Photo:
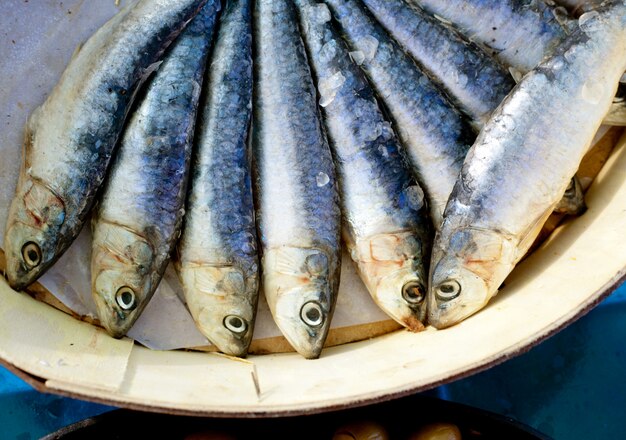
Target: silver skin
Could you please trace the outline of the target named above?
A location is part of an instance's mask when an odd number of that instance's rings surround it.
[[[611,103],[621,76],[626,66],[626,4],[622,1],[610,3],[610,7],[583,14],[579,20],[579,27],[552,56],[526,76],[497,110],[472,147],[446,209],[444,223],[435,240],[433,251],[428,299],[429,322],[437,328],[448,327],[466,318],[484,307],[535,239],[546,219],[570,183],[571,179]]]
[[[150,300],[160,281],[181,228],[196,115],[204,72],[216,16],[220,6],[220,2],[209,2],[170,47],[160,68],[139,95],[138,104],[128,122],[92,222],[93,241],[91,267],[92,293],[101,323],[112,336],[121,337],[127,333]]]
[[[337,183],[331,153],[321,122],[316,100],[316,93],[302,40],[299,34],[295,6],[291,0],[258,0],[255,4],[254,23],[255,79],[253,137],[253,152],[258,228],[262,252],[262,282],[265,295],[276,324],[293,347],[303,356],[310,359],[319,357],[329,329],[338,290],[340,264],[340,229],[341,218]]]
[[[96,193],[102,183],[115,146],[137,89],[155,68],[164,51],[207,0],[140,0],[121,11],[101,28],[77,50],[58,83],[46,101],[31,116],[26,124],[22,166],[16,192],[9,211],[4,245],[7,261],[7,274],[11,287],[17,290],[24,288],[33,282],[62,255],[79,233],[94,202]]]
[[[477,46],[467,42],[455,31],[429,15],[418,6],[412,5],[405,0],[361,0],[390,33],[434,80],[438,81],[459,108],[472,118],[474,127],[479,131],[496,108],[515,86],[515,82],[509,72],[498,64],[494,59]],[[578,179],[574,177],[574,184],[579,191],[566,192],[562,201],[557,208],[557,212],[576,215],[585,210],[584,196]]]
[[[482,46],[505,66],[509,66],[512,73],[517,80],[540,63],[545,57],[550,56],[568,34],[576,28],[576,21],[571,19],[563,6],[555,7],[554,2],[541,0],[407,0],[455,26],[471,40]],[[626,126],[626,102],[619,96],[610,107],[603,121],[605,125]],[[590,0],[588,6],[583,10],[590,10],[599,5],[600,0]]]
[[[437,229],[441,223],[443,211],[467,152],[475,136],[468,118],[453,106],[435,84],[417,67],[415,63],[389,35],[359,0],[325,0],[341,27],[342,35],[352,50],[351,56],[364,71],[373,87],[388,111],[399,138],[412,165],[412,169],[427,197],[433,223]]]
[[[295,0],[299,13],[301,29],[320,96],[320,103],[336,167],[341,197],[343,238],[360,275],[375,302],[392,318],[412,331],[422,330],[426,312],[425,308],[427,265],[430,247],[430,221],[421,188],[415,182],[400,152],[401,147],[389,123],[382,114],[373,92],[362,71],[350,58],[347,47],[334,27],[330,24],[331,14],[326,5],[315,0]]]
[[[471,40],[483,46],[494,56],[504,64],[525,73],[533,69],[546,55],[551,53],[567,35],[570,21],[564,8],[556,8],[541,0],[407,0],[420,6],[429,12],[453,24]]]
[[[432,78],[441,85],[459,108],[471,117],[476,127],[480,129],[495,109],[515,85],[515,81],[507,70],[475,44],[468,42],[450,27],[428,14],[418,6],[410,4],[405,0],[362,0],[375,17]]]
[[[205,88],[206,92],[199,118],[187,206],[183,231],[178,247],[176,266],[189,310],[198,328],[221,352],[234,356],[245,356],[252,340],[259,288],[259,271],[255,222],[247,141],[251,115],[252,83],[252,57],[251,0],[228,0],[222,14]]]

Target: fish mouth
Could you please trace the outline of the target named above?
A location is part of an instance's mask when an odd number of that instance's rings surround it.
[[[429,309],[428,314],[428,323],[438,329],[444,329],[456,325],[479,311],[485,307],[486,303],[477,304],[459,303],[453,309],[439,305]]]
[[[204,308],[194,319],[200,331],[211,343],[217,347],[219,351],[227,355],[239,357],[246,357],[252,338],[254,324],[253,320],[247,319],[239,314],[233,313],[225,316],[208,308]]]
[[[252,339],[258,298],[258,279],[256,273],[251,276],[236,266],[208,265],[186,265],[178,263],[176,267],[185,297],[188,309],[201,333],[224,354],[240,357],[245,357]]]
[[[389,316],[394,320],[412,332],[418,332],[424,330],[424,323],[426,316],[426,289],[419,279],[413,278],[407,280],[395,277],[390,277],[381,280],[374,292],[372,292],[372,297],[378,306]]]
[[[320,357],[330,326],[331,317],[328,308],[323,305],[318,299],[308,297],[295,302],[285,301],[278,301],[276,305],[276,310],[274,317],[276,324],[279,328],[286,339],[298,353],[307,359],[316,359]]]

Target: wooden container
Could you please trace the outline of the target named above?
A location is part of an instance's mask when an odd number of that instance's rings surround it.
[[[626,158],[626,136],[622,138],[587,193],[588,212],[559,226],[547,240],[515,269],[498,295],[486,309],[454,327],[439,332],[431,328],[417,334],[401,330],[368,340],[327,348],[319,360],[309,361],[294,353],[251,356],[245,361],[210,353],[175,351],[152,351],[129,341],[112,339],[101,330],[21,293],[13,292],[0,277],[0,357],[7,366],[40,390],[131,408],[182,414],[253,417],[309,413],[362,405],[405,395],[430,388],[480,371],[526,351],[587,312],[621,283],[626,272]]]
[[[301,414],[362,405],[413,393],[475,373],[523,352],[585,313],[622,282],[626,268],[626,141],[622,139],[587,194],[588,210],[582,217],[564,223],[530,257],[523,261],[507,280],[506,285],[486,309],[462,323],[442,332],[429,328],[418,335],[401,330],[367,340],[326,348],[320,360],[308,361],[293,353],[254,355],[243,361],[212,353],[173,351],[152,351],[128,340],[114,340],[100,329],[24,294],[12,291],[0,276],[0,361],[39,390],[125,407],[181,414],[252,417]],[[72,50],[52,51],[35,43],[51,40],[55,44],[65,38],[68,21],[94,10],[93,6],[114,8],[114,2],[95,2],[83,7],[83,0],[71,0],[60,10],[53,9],[46,28],[32,25],[26,9],[56,8],[57,4],[13,2],[0,21],[16,45],[33,44],[23,50],[37,59],[37,63],[14,64],[11,76],[8,64],[0,65],[4,88],[0,96],[9,103],[14,116],[39,103],[66,64]],[[85,25],[79,19],[71,25],[72,32],[86,39],[101,23],[96,20]],[[0,175],[15,172],[19,158],[4,155],[0,161]],[[588,175],[594,175],[605,160],[603,154],[588,162]],[[24,101],[24,84],[32,84],[31,101]],[[11,44],[0,52],[11,54]],[[17,136],[4,141],[19,142]]]

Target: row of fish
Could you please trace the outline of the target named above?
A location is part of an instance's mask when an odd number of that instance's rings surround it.
[[[60,257],[77,235],[101,192],[93,216],[92,291],[102,325],[116,338],[126,334],[153,295],[172,253],[189,309],[200,330],[223,352],[242,357],[250,344],[260,286],[279,328],[297,351],[307,358],[318,358],[330,326],[339,283],[341,237],[372,299],[392,318],[414,332],[427,322],[443,329],[483,308],[534,240],[548,215],[555,209],[577,214],[585,208],[574,173],[606,114],[623,123],[614,95],[626,64],[626,3],[613,0],[574,19],[541,1],[394,0],[227,0],[223,12],[218,0],[140,0],[120,12],[79,48],[47,101],[31,115],[26,128],[23,163],[5,234],[8,279],[14,289],[26,288]]]

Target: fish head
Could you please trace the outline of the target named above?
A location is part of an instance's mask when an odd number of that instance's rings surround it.
[[[101,323],[110,335],[117,338],[124,336],[128,332],[147,304],[156,288],[158,282],[155,278],[154,263],[154,249],[147,240],[136,233],[116,224],[100,221],[94,228],[91,265],[92,283],[92,294]]]
[[[373,299],[380,308],[397,322],[412,331],[423,331],[426,312],[426,275],[422,242],[413,232],[400,232],[391,234],[379,234],[364,240],[358,240],[354,249],[353,256],[356,261],[358,270]]]
[[[433,250],[429,292],[428,293],[428,319],[430,324],[440,329],[456,324],[485,307],[489,301],[493,297],[513,266],[513,256],[515,248],[510,240],[498,232],[471,228],[463,228],[448,234],[449,240],[437,240]]]
[[[319,357],[329,329],[335,302],[338,283],[338,263],[333,261],[324,251],[318,249],[286,247],[268,249],[263,258],[263,279],[265,295],[276,324],[286,338],[296,351],[308,359],[314,359]]]
[[[177,263],[177,268],[189,310],[199,330],[223,353],[234,356],[245,356],[251,343],[254,327],[258,293],[258,281],[256,273],[246,277],[243,270],[235,266],[197,265],[186,263],[182,265]]]
[[[16,290],[20,290],[26,287],[36,280],[43,272],[55,262],[60,253],[58,249],[63,244],[62,233],[66,210],[62,199],[43,183],[27,177],[20,180],[17,193],[12,202],[9,212],[4,243],[6,258],[6,273],[11,287]]]

